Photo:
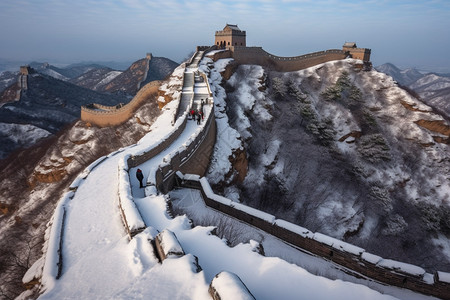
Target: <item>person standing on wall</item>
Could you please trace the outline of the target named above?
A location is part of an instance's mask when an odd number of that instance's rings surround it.
[[[136,176],[139,181],[140,185],[140,188],[143,188],[143,182],[142,182],[144,177],[142,172],[139,168],[136,172]]]

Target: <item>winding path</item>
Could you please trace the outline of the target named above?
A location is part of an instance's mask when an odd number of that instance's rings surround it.
[[[117,189],[118,183],[118,174],[117,167],[125,155],[132,154],[144,150],[155,142],[167,136],[172,129],[170,113],[176,109],[177,102],[173,101],[168,104],[168,108],[156,121],[152,126],[152,130],[136,144],[120,152],[111,155],[91,171],[88,177],[78,188],[72,200],[67,203],[64,229],[62,241],[62,253],[63,261],[62,276],[55,287],[41,298],[52,298],[56,295],[64,294],[64,289],[70,289],[69,284],[75,282],[80,285],[79,290],[90,289],[92,294],[100,294],[107,288],[113,289],[120,279],[121,283],[128,278],[133,278],[133,269],[126,268],[130,263],[127,259],[127,255],[117,255],[116,250],[111,252],[112,247],[116,247],[117,243],[126,245],[128,241],[128,236],[125,231],[119,214]],[[152,168],[158,166],[166,155],[178,150],[200,128],[196,121],[188,120],[185,128],[178,138],[169,146],[151,159],[135,168],[131,168],[129,173],[133,197],[136,202],[145,197],[144,190],[139,188],[139,183],[134,175],[137,168],[142,168],[145,178]],[[198,70],[198,63],[203,53],[197,53],[190,65],[185,70],[185,75],[189,80],[185,81],[189,90],[186,97],[180,99],[179,118],[187,108],[193,96],[196,102],[209,93],[206,85],[203,81],[195,82],[195,74]],[[93,287],[90,283],[95,281],[98,276],[102,276],[105,286],[99,287]],[[99,263],[103,265],[109,269],[97,274],[99,269],[90,267]],[[205,105],[204,110],[207,116],[211,111],[211,105]],[[149,258],[146,260],[151,264],[153,259]],[[150,247],[150,243],[141,247]]]

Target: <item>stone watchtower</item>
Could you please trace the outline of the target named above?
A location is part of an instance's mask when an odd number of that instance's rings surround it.
[[[343,51],[346,52],[351,55],[352,58],[362,60],[365,62],[369,62],[370,61],[371,49],[363,48],[357,48],[356,43],[352,42],[345,42],[343,46]]]
[[[215,45],[220,48],[227,48],[233,46],[241,46],[246,47],[246,31],[244,31],[240,30],[238,26],[236,25],[227,24],[224,28],[224,29],[220,31],[216,31],[215,36]]]
[[[20,75],[28,75],[32,73],[30,66],[26,65],[24,66],[20,66]]]

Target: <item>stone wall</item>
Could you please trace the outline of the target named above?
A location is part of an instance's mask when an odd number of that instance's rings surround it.
[[[262,47],[241,47],[235,46],[223,51],[217,52],[212,55],[212,59],[216,61],[220,59],[232,58],[239,64],[251,64],[264,66],[280,72],[288,72],[300,70],[315,66],[316,65],[335,60],[340,60],[349,57],[365,61],[369,61],[370,57],[370,49],[360,48],[350,49],[353,51],[346,51],[335,49],[321,51],[299,56],[291,57],[282,57],[271,54],[262,49]]]
[[[349,53],[352,58],[362,60],[365,62],[371,61],[370,60],[371,49],[361,48],[354,48],[349,50]]]
[[[330,61],[344,59],[347,57],[347,53],[341,50],[335,49],[317,52],[299,56],[291,57],[281,57],[273,55],[263,50],[262,47],[231,47],[232,56],[237,63],[242,64],[253,64],[265,66],[281,72],[287,72],[299,70],[307,68]]]
[[[128,120],[132,115],[137,108],[142,105],[142,103],[148,99],[150,95],[157,92],[162,81],[152,81],[144,86],[129,103],[120,107],[111,107],[103,106],[96,104],[93,109],[86,106],[81,106],[81,120],[92,124],[100,127],[104,127],[118,125]]]
[[[233,52],[232,54],[231,50],[222,50],[224,51],[220,51],[213,54],[212,57],[213,60],[216,61],[220,59],[234,58],[233,57]]]
[[[280,219],[276,219],[274,216],[230,200],[221,196],[214,194],[209,184],[205,178],[177,173],[176,182],[178,186],[199,189],[204,201],[207,206],[254,226],[288,243],[333,262],[346,268],[346,272],[356,277],[364,276],[382,283],[408,289],[420,293],[444,299],[450,299],[450,273],[436,271],[432,275],[420,267],[388,259],[369,253],[364,249],[322,234],[312,232],[307,229]]]
[[[175,179],[175,172],[179,170],[187,171],[186,170],[198,172],[203,175],[207,168],[213,149],[215,141],[216,127],[214,115],[214,103],[206,75],[201,73],[206,81],[209,95],[206,104],[211,106],[211,110],[206,119],[198,129],[178,151],[164,158],[160,165],[155,169],[150,171],[147,180],[146,195],[159,191],[165,193],[173,188]],[[119,171],[119,186],[118,190],[119,198],[119,207],[123,222],[130,239],[145,228],[145,224],[135,204],[131,194],[130,178],[128,173],[130,168],[135,167],[149,160],[171,145],[181,134],[185,129],[188,118],[189,111],[193,104],[193,98],[191,98],[189,103],[183,113],[177,120],[172,130],[163,138],[146,149],[132,155],[126,155],[120,162],[118,167]]]
[[[186,172],[186,171],[203,176],[206,172],[214,146],[216,137],[216,126],[214,112],[214,104],[212,104],[212,110],[204,125],[203,130],[196,135],[185,148],[176,153],[166,161],[159,165],[155,175],[155,185],[158,190],[164,194],[172,190],[175,184],[175,175],[177,171]]]

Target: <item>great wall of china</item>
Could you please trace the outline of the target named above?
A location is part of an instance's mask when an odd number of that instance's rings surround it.
[[[106,106],[94,103],[86,106],[81,106],[81,120],[100,127],[112,126],[120,124],[128,120],[136,109],[152,94],[157,92],[161,83],[160,81],[152,81],[140,89],[130,102],[125,105],[110,106]]]
[[[233,46],[220,52],[216,52],[214,55],[214,60],[225,58],[233,58],[237,64],[252,64],[265,66],[279,72],[286,72],[295,71],[308,68],[319,64],[331,61],[344,59],[349,56],[348,52],[336,49],[322,51],[294,57],[281,57],[273,55],[267,52],[260,47],[247,47]]]
[[[195,57],[198,61],[206,54],[198,51],[185,67],[182,91],[192,91],[195,83],[192,78],[201,77],[207,86],[207,104],[211,109],[202,125],[177,151],[163,158],[159,163],[157,168],[152,169],[147,179],[146,196],[154,195],[159,192],[166,193],[175,186],[200,190],[203,200],[207,206],[264,231],[310,254],[321,257],[342,267],[355,277],[360,277],[386,284],[445,299],[450,299],[450,273],[438,271],[429,273],[420,267],[384,258],[367,252],[361,248],[287,222],[268,214],[235,202],[215,194],[204,176],[215,141],[216,133],[213,96],[209,88],[208,79],[205,74],[195,74],[189,67]],[[130,238],[145,229],[146,225],[133,199],[129,172],[131,168],[136,167],[155,157],[174,143],[185,129],[188,121],[188,112],[195,98],[194,94],[185,94],[183,107],[181,93],[178,111],[174,115],[173,129],[168,136],[144,151],[123,157],[119,165],[119,189],[120,213],[126,230]],[[214,60],[231,56],[240,63],[255,63],[272,66],[277,62],[275,69],[282,70],[344,58],[348,57],[348,52],[341,50],[330,50],[289,58],[283,58],[270,55],[259,47],[249,47],[249,49],[236,47],[213,53]],[[63,258],[61,248],[65,215],[64,202],[71,199],[80,183],[88,176],[90,171],[108,157],[102,157],[88,167],[71,185],[72,191],[64,196],[55,213],[52,235],[47,256],[59,257],[48,265],[47,273],[52,274],[56,280],[60,275]],[[127,110],[127,115],[145,99],[145,90],[155,91],[158,84],[143,87],[142,94],[137,94],[132,105]],[[109,113],[112,121],[122,107],[118,108]],[[99,112],[94,115],[107,114],[106,112]],[[199,47],[198,50],[205,50],[207,47]],[[188,172],[196,175],[182,175]],[[105,126],[112,124],[105,121]]]
[[[158,91],[161,81],[153,81],[145,85],[141,89],[141,84],[146,80],[150,61],[152,57],[151,53],[147,53],[146,58],[146,66],[144,76],[141,81],[137,82],[138,92],[129,103],[112,106],[106,106],[94,103],[81,107],[81,120],[96,126],[103,127],[118,125],[129,119],[134,111],[152,94]]]
[[[204,177],[198,176],[204,174],[205,169],[193,175],[182,175],[192,168],[183,168],[182,162],[187,158],[203,166],[208,166],[210,151],[203,152],[201,148],[211,149],[215,139],[212,134],[215,130],[212,126],[206,125],[189,146],[192,150],[178,153],[165,159],[155,171],[154,179],[147,182],[147,186],[156,187],[151,190],[166,193],[175,186],[196,189],[200,190],[204,201],[207,206],[260,229],[286,242],[312,254],[333,262],[347,269],[353,276],[365,278],[386,284],[408,289],[417,292],[445,299],[450,299],[450,273],[436,271],[431,274],[420,267],[384,258],[370,253],[361,248],[319,233],[315,233],[299,226],[285,221],[268,214],[235,202],[215,194]],[[130,238],[145,228],[146,227],[127,227]],[[132,163],[133,159],[128,158],[126,170],[138,163]],[[213,114],[210,114],[207,123],[214,122]],[[189,157],[187,153],[194,153]],[[131,219],[137,218],[135,214]]]

